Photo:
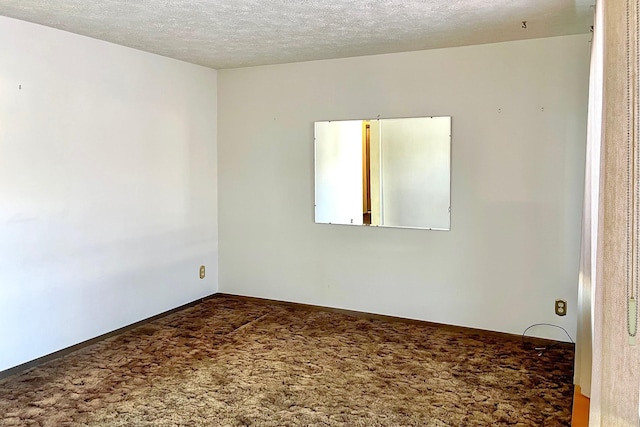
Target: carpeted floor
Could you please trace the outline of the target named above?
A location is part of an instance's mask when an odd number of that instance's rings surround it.
[[[288,307],[272,303],[218,295],[199,304],[15,376],[0,381],[0,426],[427,426],[570,426],[572,395],[573,349],[565,345],[541,354],[523,348],[520,340],[511,336],[441,328],[434,325],[367,319],[301,307]]]

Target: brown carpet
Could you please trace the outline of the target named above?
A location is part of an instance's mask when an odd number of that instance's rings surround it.
[[[572,399],[573,349],[567,345],[549,350],[542,355],[523,347],[518,337],[439,327],[434,325],[359,318],[336,313],[218,295],[199,304],[0,382],[0,425],[5,426],[411,426],[569,426]]]

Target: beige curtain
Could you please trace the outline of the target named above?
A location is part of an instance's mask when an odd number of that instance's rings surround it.
[[[637,53],[638,47],[638,0],[601,0],[604,22],[604,110],[601,195],[602,199],[598,235],[597,280],[594,303],[593,367],[592,372],[590,427],[639,427],[640,359],[640,335],[635,346],[630,343],[628,319],[633,329],[636,320],[628,317],[629,291],[634,291],[638,278],[640,252],[636,232],[640,230],[639,201],[637,195],[639,175],[636,169],[637,164],[640,111],[638,96],[638,80],[639,70]],[[630,169],[628,147],[632,148]]]
[[[580,386],[582,393],[589,397],[591,393],[591,387],[593,319],[593,301],[595,296],[597,259],[597,245],[599,217],[601,148],[603,113],[603,63],[604,47],[602,1],[596,7],[594,19],[594,32],[591,47],[591,55],[589,93],[587,143],[585,173],[585,184],[579,280],[577,337],[576,346],[575,383]]]

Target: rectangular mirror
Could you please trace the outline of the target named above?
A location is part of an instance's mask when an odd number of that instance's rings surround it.
[[[320,121],[314,123],[315,151],[315,223],[321,223],[414,228],[438,230],[450,230],[451,117],[435,117],[333,121]]]

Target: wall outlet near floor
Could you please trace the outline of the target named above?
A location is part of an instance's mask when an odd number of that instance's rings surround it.
[[[204,265],[201,265],[199,269],[199,275],[200,279],[204,279],[206,274],[205,267]]]
[[[559,316],[565,316],[567,313],[567,304],[566,300],[560,299],[556,299],[555,302],[555,314]]]

